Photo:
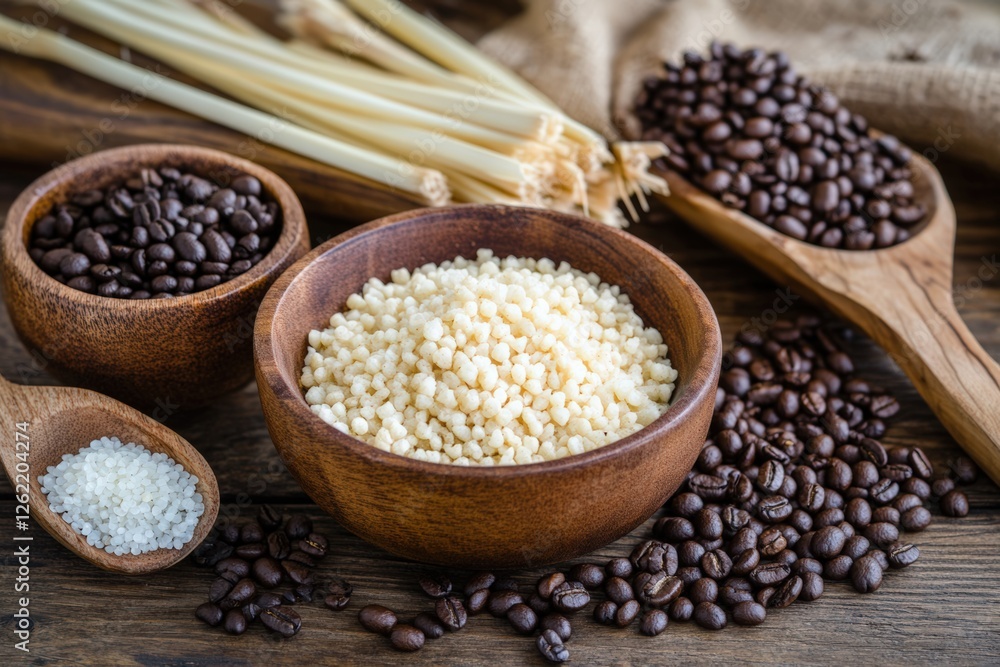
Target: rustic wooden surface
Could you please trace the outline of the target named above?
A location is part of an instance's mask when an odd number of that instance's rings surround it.
[[[30,607],[34,623],[30,655],[14,650],[13,619],[17,598],[13,491],[5,478],[0,486],[0,664],[193,665],[236,664],[542,664],[529,639],[515,635],[505,623],[487,616],[474,617],[465,631],[430,643],[420,654],[397,654],[384,639],[361,631],[355,612],[368,602],[379,602],[411,615],[428,607],[414,580],[429,569],[388,556],[340,529],[305,497],[280,462],[266,432],[255,387],[250,385],[209,407],[186,413],[166,404],[156,414],[201,450],[218,475],[225,516],[253,516],[259,503],[271,502],[286,510],[307,512],[331,538],[330,554],[318,570],[322,576],[345,576],[357,589],[349,609],[337,614],[319,605],[302,606],[303,631],[290,641],[277,640],[258,625],[242,637],[230,637],[193,619],[193,608],[204,600],[213,575],[188,563],[149,577],[133,579],[101,571],[71,555],[34,524],[27,534],[32,535]],[[689,624],[674,624],[655,640],[638,635],[636,628],[613,630],[595,625],[587,615],[574,623],[573,664],[928,664],[998,664],[1000,651],[1000,491],[984,479],[969,488],[972,511],[965,519],[936,518],[927,532],[913,536],[923,553],[918,563],[904,571],[890,573],[878,593],[861,597],[842,585],[831,585],[822,599],[773,613],[762,627],[710,633]],[[1000,196],[995,175],[971,165],[942,164],[943,176],[955,201],[959,223],[954,285],[959,312],[993,359],[1000,358]],[[632,231],[672,255],[702,286],[718,313],[725,341],[754,319],[766,322],[791,299],[791,314],[806,311],[805,303],[740,260],[672,219],[659,216]],[[889,443],[922,445],[938,465],[959,450],[888,356],[861,337],[852,348],[867,376],[897,394],[904,408],[884,439]],[[0,313],[0,372],[21,383],[48,384],[44,357],[19,345],[5,312]],[[5,211],[21,188],[48,168],[46,161],[30,166],[0,165],[0,209]],[[315,205],[308,211],[314,245],[347,228],[345,222],[325,218]],[[650,530],[648,525],[589,556],[596,561],[624,554]],[[459,7],[445,14],[465,26],[470,23]],[[14,424],[4,424],[5,445],[13,439]],[[517,573],[522,582],[534,581],[537,570]],[[108,105],[119,93],[103,88]]]

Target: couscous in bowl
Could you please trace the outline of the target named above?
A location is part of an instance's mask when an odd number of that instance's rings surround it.
[[[314,501],[352,532],[392,553],[425,562],[472,567],[518,567],[566,560],[619,538],[650,517],[680,484],[701,450],[712,414],[721,358],[721,336],[712,308],[698,286],[672,261],[634,236],[580,218],[544,211],[497,206],[465,206],[410,212],[375,221],[328,241],[291,267],[270,290],[259,311],[255,331],[255,364],[262,403],[270,434],[287,467]],[[596,274],[628,295],[642,321],[660,331],[678,375],[671,403],[661,416],[639,431],[597,449],[551,461],[510,466],[455,466],[416,460],[379,449],[326,423],[311,410],[300,384],[310,331],[324,326],[371,277],[389,281],[392,271],[476,255],[480,248],[490,248],[498,256],[548,258]]]

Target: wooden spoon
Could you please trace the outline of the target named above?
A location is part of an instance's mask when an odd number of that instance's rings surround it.
[[[204,458],[186,441],[168,428],[139,412],[113,399],[93,391],[66,387],[32,387],[12,384],[0,377],[0,420],[6,431],[0,454],[3,466],[14,487],[20,510],[22,496],[28,493],[31,517],[68,549],[101,568],[124,574],[145,574],[168,568],[183,559],[204,539],[215,522],[219,506],[219,493],[216,478]],[[37,479],[46,472],[48,467],[58,464],[64,454],[77,452],[103,436],[117,437],[124,443],[134,442],[153,452],[165,453],[198,478],[197,491],[202,495],[205,509],[195,529],[193,537],[182,549],[159,549],[136,556],[131,555],[117,556],[91,545],[59,515],[52,511]],[[26,431],[16,427],[26,422]]]
[[[795,240],[722,203],[670,170],[663,174],[670,184],[671,195],[662,200],[690,224],[740,255],[775,280],[824,303],[837,314],[855,323],[891,355],[950,433],[995,482],[1000,483],[1000,367],[978,343],[956,311],[952,297],[953,255],[956,225],[954,209],[937,170],[923,157],[915,154],[912,162],[916,199],[928,208],[928,221],[906,242],[883,250],[855,251],[830,249]],[[984,258],[984,269],[995,273],[997,269]]]

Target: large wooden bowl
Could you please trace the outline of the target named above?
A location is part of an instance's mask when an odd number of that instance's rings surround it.
[[[66,164],[36,179],[17,199],[9,210],[2,236],[2,281],[5,300],[16,331],[37,361],[37,367],[70,384],[88,387],[144,409],[161,421],[174,412],[204,404],[222,394],[242,386],[252,378],[252,328],[256,311],[267,290],[281,272],[310,249],[304,212],[292,189],[274,173],[253,163],[219,151],[184,145],[148,144],[102,151]],[[142,167],[178,167],[222,184],[240,171],[255,176],[281,208],[281,231],[275,246],[260,262],[244,274],[211,289],[176,298],[160,300],[123,300],[92,295],[63,285],[46,274],[28,255],[27,244],[33,224],[72,194],[94,188],[103,188],[137,174]],[[24,382],[30,378],[14,376],[12,380]]]
[[[538,210],[493,206],[466,206],[415,211],[377,220],[328,241],[295,264],[273,286],[262,303],[255,329],[255,362],[260,395],[270,434],[288,468],[312,499],[353,533],[395,554],[428,563],[485,568],[532,566],[572,558],[621,537],[653,514],[684,479],[703,445],[713,410],[721,356],[720,330],[711,306],[698,286],[670,259],[632,235],[576,217]],[[646,323],[661,330],[679,377],[673,403],[663,416],[638,433],[599,449],[553,462],[498,468],[457,467],[422,462],[387,453],[332,428],[310,411],[299,384],[310,329],[324,328],[332,314],[343,309],[346,299],[373,276],[388,280],[392,269],[473,256],[478,248],[490,248],[499,256],[515,255],[562,260],[623,288]]]

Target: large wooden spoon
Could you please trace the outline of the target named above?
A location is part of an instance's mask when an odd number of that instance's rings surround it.
[[[927,207],[929,219],[910,240],[885,250],[855,251],[829,249],[792,239],[722,203],[673,172],[665,172],[672,193],[663,202],[693,226],[740,255],[775,280],[823,303],[839,315],[853,322],[883,347],[904,371],[949,432],[994,481],[1000,484],[1000,367],[978,343],[956,311],[952,296],[953,255],[956,225],[954,209],[937,170],[924,158],[915,154],[912,165],[917,200]],[[996,273],[995,258],[984,258],[983,272]]]
[[[219,492],[216,478],[204,458],[185,440],[162,424],[115,400],[93,391],[66,387],[32,387],[12,384],[0,377],[0,422],[5,430],[0,456],[3,466],[15,489],[19,515],[23,514],[22,505],[29,504],[31,517],[69,550],[103,569],[125,574],[144,574],[167,568],[179,562],[203,540],[215,522],[219,506]],[[115,436],[125,443],[134,442],[151,451],[165,453],[198,478],[197,491],[202,495],[205,508],[191,540],[181,549],[159,549],[136,556],[131,555],[117,556],[90,545],[59,515],[52,511],[38,481],[48,467],[58,464],[64,454],[77,452],[94,440],[106,436]],[[30,529],[19,536],[30,536]],[[26,494],[29,503],[22,503]]]

